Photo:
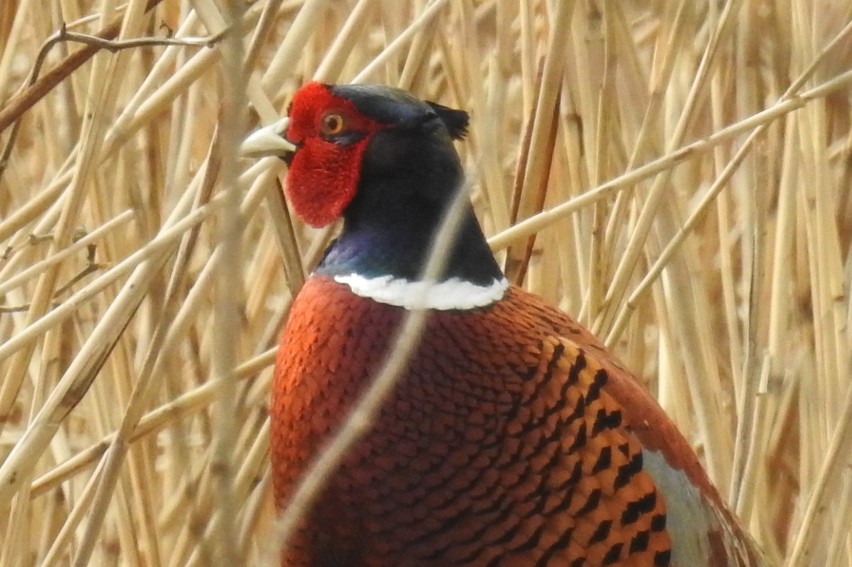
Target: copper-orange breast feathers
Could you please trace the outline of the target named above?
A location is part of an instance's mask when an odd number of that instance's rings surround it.
[[[370,433],[352,449],[304,523],[286,556],[285,565],[401,565],[668,565],[673,556],[678,565],[748,565],[748,542],[735,524],[727,533],[722,526],[729,520],[691,450],[675,459],[685,470],[675,469],[661,482],[647,468],[647,455],[657,451],[661,462],[670,467],[668,454],[686,445],[662,411],[611,359],[602,359],[602,346],[572,320],[524,291],[512,287],[500,303],[470,312],[443,311],[432,314],[404,378],[384,406]],[[273,391],[272,447],[277,505],[284,508],[305,469],[341,422],[386,356],[404,310],[353,296],[347,287],[324,276],[311,277],[295,305],[282,342]],[[646,449],[632,430],[635,419],[642,421],[644,434],[670,437],[660,450]],[[672,524],[709,526],[714,531],[678,547],[677,537],[696,537]],[[696,483],[685,471],[691,469],[698,482],[692,494],[664,494],[667,488],[682,492],[684,483]],[[670,511],[670,497],[692,498],[690,505]]]

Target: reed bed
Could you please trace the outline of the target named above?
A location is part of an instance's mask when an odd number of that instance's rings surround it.
[[[695,446],[714,481],[775,565],[852,565],[852,300],[852,4],[839,0],[632,1],[556,0],[271,0],[254,2],[146,0],[0,2],[0,468],[0,565],[274,565],[276,531],[268,478],[266,403],[276,340],[292,298],[334,231],[301,226],[280,197],[284,166],[272,157],[256,163],[237,158],[235,149],[248,130],[281,116],[294,89],[306,80],[389,83],[473,114],[469,136],[460,146],[478,214],[509,277],[573,314],[607,341],[650,388]]]

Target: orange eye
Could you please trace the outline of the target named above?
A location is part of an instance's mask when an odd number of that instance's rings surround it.
[[[330,112],[322,117],[320,128],[320,133],[325,136],[333,136],[342,133],[346,127],[346,121],[344,116],[337,112]]]

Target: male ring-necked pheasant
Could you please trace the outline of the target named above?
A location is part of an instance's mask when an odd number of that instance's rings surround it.
[[[740,566],[761,564],[761,559],[711,484],[691,448],[660,407],[610,351],[570,317],[505,280],[469,205],[443,271],[425,296],[429,314],[421,338],[401,378],[366,435],[354,445],[310,509],[281,562],[293,566],[538,565],[569,566]],[[343,216],[343,230],[294,301],[277,358],[270,410],[272,474],[277,508],[285,507],[301,477],[381,366],[411,301],[437,228],[464,179],[453,141],[465,135],[467,113],[420,100],[396,88],[359,85],[335,86],[311,82],[296,91],[287,120],[253,134],[242,147],[247,155],[278,155],[289,163],[286,190],[295,212],[307,223],[322,227]]]

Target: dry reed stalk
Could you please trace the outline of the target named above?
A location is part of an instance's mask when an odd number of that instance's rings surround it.
[[[254,124],[275,121],[296,86],[313,76],[327,82],[390,82],[473,113],[469,139],[461,144],[474,200],[493,247],[525,284],[597,329],[647,383],[702,455],[712,476],[776,564],[852,566],[852,482],[849,478],[852,237],[850,85],[852,81],[852,7],[841,1],[699,3],[683,0],[647,3],[445,0],[303,0],[255,2],[238,18],[213,1],[78,2],[0,2],[0,146],[12,149],[0,180],[0,529],[0,565],[274,564],[274,519],[270,504],[265,406],[275,342],[292,298],[334,231],[308,229],[293,219],[281,197],[279,161],[239,162],[232,151],[247,128],[240,117],[247,109]],[[24,88],[41,47],[66,21],[75,33],[134,40],[165,35],[164,22],[179,41],[132,43],[115,53],[58,40],[46,54],[44,77]]]

